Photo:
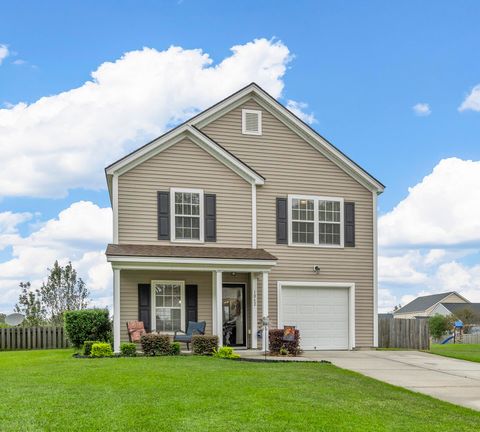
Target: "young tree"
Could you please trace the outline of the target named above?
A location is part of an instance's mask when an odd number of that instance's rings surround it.
[[[41,295],[38,289],[34,291],[31,288],[30,282],[25,283],[21,282],[19,285],[21,289],[18,302],[14,308],[15,312],[25,315],[25,319],[22,325],[26,327],[35,327],[44,324],[45,320],[45,310],[42,304]]]
[[[43,283],[40,289],[41,300],[46,313],[47,319],[53,324],[63,324],[63,314],[65,311],[85,309],[88,304],[88,300],[89,292],[84,282],[81,278],[77,277],[77,273],[70,261],[66,266],[62,267],[55,261],[53,268],[49,270],[50,274],[46,283]]]
[[[452,329],[452,316],[443,316],[439,314],[430,317],[428,321],[431,336],[435,339],[439,339],[446,333]]]

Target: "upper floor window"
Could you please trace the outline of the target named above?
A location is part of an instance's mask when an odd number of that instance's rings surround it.
[[[262,112],[259,110],[242,109],[242,134],[253,135],[262,135]]]
[[[204,236],[203,231],[204,197],[203,190],[197,189],[184,189],[172,188],[170,196],[172,201],[171,206],[172,215],[171,220],[172,225],[171,229],[173,241],[200,242],[204,242]]]
[[[289,209],[289,245],[304,245],[328,247],[344,247],[343,230],[343,198],[326,197],[316,196],[295,196],[289,195],[288,199]]]

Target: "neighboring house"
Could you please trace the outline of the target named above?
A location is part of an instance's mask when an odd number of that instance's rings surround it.
[[[476,317],[480,320],[480,303],[443,303],[443,302],[437,305],[436,305],[431,314],[432,315],[439,314],[445,316],[451,315],[456,316],[460,312],[468,310],[472,315]],[[475,323],[480,325],[480,322]]]
[[[401,318],[406,319],[420,317],[427,317],[434,315],[442,303],[446,303],[453,304],[453,303],[466,304],[471,303],[455,291],[418,297],[409,303],[394,312],[394,318]]]
[[[127,340],[126,321],[143,320],[148,330],[172,332],[186,327],[188,320],[206,321],[206,332],[219,335],[220,344],[251,348],[266,347],[266,335],[258,339],[263,317],[268,316],[270,328],[294,325],[300,329],[303,349],[347,349],[377,346],[377,262],[376,201],[384,186],[259,87],[253,83],[106,168],[107,181],[113,209],[113,241],[106,253],[114,271],[114,345],[117,352],[121,341]]]

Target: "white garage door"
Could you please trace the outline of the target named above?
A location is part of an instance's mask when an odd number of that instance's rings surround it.
[[[294,325],[300,330],[302,350],[349,349],[349,292],[347,288],[312,287],[292,286],[284,286],[281,290],[281,311],[280,320],[282,325]]]

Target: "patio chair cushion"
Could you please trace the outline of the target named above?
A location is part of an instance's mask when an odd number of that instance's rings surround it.
[[[190,342],[192,338],[192,336],[191,335],[181,334],[177,334],[176,336],[175,334],[174,340],[180,342]]]
[[[131,342],[138,343],[141,341],[141,338],[146,332],[143,321],[130,321],[128,322],[127,323],[127,327],[129,335]]]
[[[188,322],[187,333],[188,335],[199,334],[203,334],[205,333],[206,321],[197,322],[191,321]]]

